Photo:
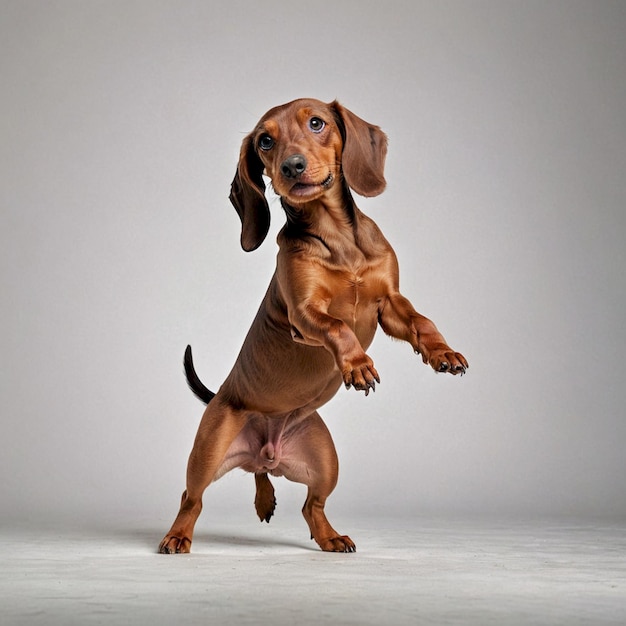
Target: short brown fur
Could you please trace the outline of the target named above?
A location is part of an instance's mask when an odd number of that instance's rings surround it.
[[[363,196],[379,195],[386,187],[383,171],[387,145],[386,135],[377,127],[364,121],[339,104],[303,98],[269,110],[243,142],[238,167],[232,185],[231,200],[242,221],[241,246],[252,251],[264,241],[269,227],[269,211],[262,174],[269,176],[288,218],[278,237],[277,268],[231,372],[213,399],[211,391],[188,463],[187,484],[177,518],[158,548],[161,553],[189,552],[194,527],[202,506],[202,494],[209,484],[236,466],[255,473],[257,491],[255,506],[260,520],[270,521],[276,502],[268,474],[283,476],[309,487],[303,513],[314,539],[324,551],[354,552],[354,542],[331,527],[324,512],[325,502],[338,481],[338,461],[332,437],[316,410],[334,396],[341,385],[368,393],[380,379],[372,360],[366,353],[379,324],[386,334],[409,343],[435,371],[462,375],[469,365],[464,357],[451,349],[432,322],[417,312],[399,291],[397,256],[375,223],[356,207],[350,189]]]

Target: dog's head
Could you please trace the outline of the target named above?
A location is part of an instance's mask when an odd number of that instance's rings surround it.
[[[300,99],[271,109],[261,119],[255,128],[243,141],[238,166],[231,188],[230,200],[239,214],[242,223],[241,244],[244,250],[251,251],[261,245],[268,232],[270,220],[269,208],[265,195],[264,173],[271,179],[274,190],[289,205],[298,208],[321,198],[326,194],[336,192],[336,185],[346,185],[361,196],[376,196],[385,189],[384,164],[387,148],[387,138],[380,128],[366,122],[335,101],[328,104],[312,99]]]

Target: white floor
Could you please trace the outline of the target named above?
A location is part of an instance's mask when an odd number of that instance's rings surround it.
[[[165,529],[160,526],[91,530],[0,528],[0,623],[4,625],[114,624],[155,626],[162,624],[338,625],[469,624],[481,625],[581,625],[626,624],[626,525],[552,522],[512,523],[419,520],[371,521],[344,524],[357,544],[357,554],[323,554],[308,540],[302,519],[276,519],[269,525],[256,522],[211,528],[199,522],[192,555],[157,555],[155,549]]]

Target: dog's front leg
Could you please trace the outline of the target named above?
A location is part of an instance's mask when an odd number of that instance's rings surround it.
[[[353,387],[368,394],[370,389],[375,389],[375,382],[381,382],[372,360],[365,352],[353,330],[341,319],[330,314],[328,309],[335,298],[345,290],[345,282],[342,273],[337,277],[322,270],[315,257],[311,258],[297,254],[292,254],[281,251],[278,257],[276,277],[277,299],[282,300],[286,308],[292,339],[296,342],[311,346],[323,346],[332,354],[343,379],[346,388]]]
[[[312,346],[323,346],[332,354],[341,373],[346,388],[353,387],[357,390],[363,390],[367,396],[370,389],[375,390],[375,382],[381,382],[372,360],[364,351],[358,339],[352,330],[345,322],[330,315],[324,310],[325,306],[321,304],[316,305],[309,302],[295,308],[294,312],[290,313],[291,333],[294,341]]]
[[[183,494],[179,512],[171,528],[159,546],[159,552],[165,554],[190,552],[194,527],[202,508],[202,495],[208,485],[214,480],[230,446],[245,424],[245,414],[222,402],[218,394],[208,405],[201,421],[187,467],[187,488]]]
[[[464,356],[450,348],[443,336],[432,321],[415,311],[408,299],[396,292],[387,297],[379,313],[379,322],[385,333],[393,337],[410,343],[416,353],[421,354],[423,362],[430,365],[436,372],[448,372],[454,375],[464,373],[469,366]]]

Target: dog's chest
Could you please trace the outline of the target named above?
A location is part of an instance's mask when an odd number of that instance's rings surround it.
[[[372,300],[376,301],[383,295],[385,287],[380,278],[384,271],[380,257],[374,258],[368,258],[361,250],[357,249],[348,256],[340,259],[338,263],[330,263],[329,267],[334,275],[340,278],[340,286],[336,292],[338,297],[345,298],[355,304],[368,302]]]
[[[329,281],[336,287],[331,291],[332,295],[328,313],[343,320],[354,329],[363,326],[369,328],[376,325],[377,321],[379,304],[384,294],[383,284],[378,278],[378,264],[363,260],[348,267],[344,265],[341,269],[329,275]]]

